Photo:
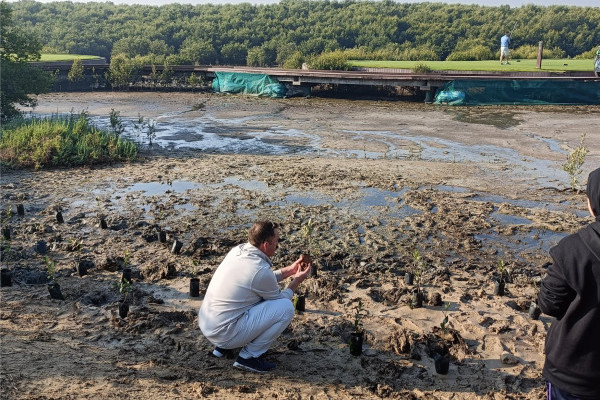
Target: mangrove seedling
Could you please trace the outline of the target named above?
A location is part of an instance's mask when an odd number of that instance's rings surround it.
[[[448,373],[449,367],[449,363],[450,359],[449,350],[446,340],[449,334],[448,327],[449,320],[448,311],[450,306],[450,302],[446,302],[442,311],[444,316],[442,322],[440,323],[441,333],[440,337],[441,341],[441,346],[435,349],[433,357],[435,368],[437,373],[444,375]]]
[[[364,339],[364,333],[363,324],[362,320],[364,317],[363,305],[360,299],[358,303],[355,307],[353,330],[350,335],[350,340],[349,344],[350,354],[354,356],[360,356],[362,353],[362,347]]]
[[[413,262],[412,263],[412,271],[411,271],[414,276],[415,285],[415,289],[413,293],[413,298],[411,302],[411,308],[418,308],[422,307],[423,299],[424,295],[422,289],[422,278],[425,271],[427,267],[426,263],[419,251],[420,250],[415,249],[412,253]]]
[[[297,312],[301,312],[305,311],[306,296],[305,293],[297,292],[294,296],[292,300],[294,307],[294,308]]]
[[[56,280],[56,262],[52,260],[46,255],[45,260],[47,270],[48,288],[50,296],[53,299],[64,300],[64,296],[63,296],[59,285]]]
[[[131,254],[129,250],[126,250],[124,254],[123,262],[122,281],[126,281],[131,282],[132,272],[131,268],[130,267]]]
[[[305,268],[313,262],[313,257],[318,256],[318,251],[313,240],[314,225],[311,217],[308,221],[302,228],[302,235],[304,239],[305,245],[305,253],[301,255],[302,261],[302,267]],[[311,276],[317,277],[317,269],[316,264],[313,263],[312,266]]]
[[[503,296],[505,292],[505,287],[507,275],[507,269],[504,260],[499,260],[497,268],[497,274],[498,276],[496,282],[495,280],[494,293],[496,295]]]
[[[578,146],[567,154],[566,162],[562,165],[562,169],[569,175],[570,181],[570,186],[573,191],[579,191],[579,177],[582,172],[582,168],[581,168],[585,161],[585,158],[589,151],[585,146],[584,142],[586,135],[585,133],[582,133]]]
[[[127,315],[129,310],[129,294],[132,290],[132,286],[131,281],[125,278],[121,278],[115,285],[118,291],[121,295],[121,299],[119,301],[119,316],[124,319]]]
[[[55,261],[53,261],[47,256],[46,255],[45,260],[47,272],[47,279],[49,283],[51,283],[55,282],[56,274],[56,265]]]

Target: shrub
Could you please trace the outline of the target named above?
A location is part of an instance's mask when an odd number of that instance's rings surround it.
[[[412,68],[412,69],[414,73],[428,73],[432,72],[432,68],[425,64],[421,63],[417,64]]]
[[[73,82],[77,82],[83,79],[84,77],[84,68],[81,59],[75,59],[73,62],[72,66],[68,73],[68,80]]]
[[[109,81],[113,87],[124,87],[135,81],[140,69],[144,64],[145,59],[141,58],[129,58],[123,54],[118,54],[111,59],[108,75]]]
[[[560,59],[565,58],[566,54],[566,52],[560,48],[558,47],[552,47],[554,48],[544,49],[543,52],[543,57],[547,59]],[[537,59],[537,54],[536,57]]]
[[[283,68],[288,69],[300,69],[305,59],[302,53],[298,51],[296,51],[289,57],[285,60],[282,66]]]
[[[323,53],[315,57],[313,57],[308,61],[310,68],[314,69],[323,70],[349,70],[350,68],[347,55],[343,51],[337,50],[336,51],[328,52]]]
[[[536,59],[538,52],[538,46],[530,45],[524,45],[510,51],[510,57],[514,59]]]
[[[588,51],[584,52],[579,55],[575,56],[574,59],[583,59],[594,60],[594,59],[596,55],[597,47],[594,47]]]
[[[83,113],[78,116],[72,115],[67,118],[33,119],[25,120],[3,129],[0,139],[0,160],[4,163],[13,167],[31,167],[38,168],[48,166],[71,166],[96,164],[119,160],[134,160],[137,156],[138,148],[132,141],[120,138],[116,135],[99,129],[89,124],[87,114]]]
[[[490,60],[494,58],[494,56],[492,52],[489,48],[482,45],[477,45],[467,50],[454,51],[445,59],[448,61],[473,61]]]

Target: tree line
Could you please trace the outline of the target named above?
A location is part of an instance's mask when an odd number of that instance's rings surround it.
[[[298,68],[302,62],[310,61],[317,64],[323,55],[338,61],[337,55],[342,58],[402,60],[467,60],[494,59],[499,49],[499,39],[507,30],[512,32],[513,56],[521,58],[535,57],[539,41],[543,41],[547,58],[578,57],[592,58],[593,50],[600,42],[600,7],[591,7],[526,5],[519,8],[435,3],[399,3],[389,0],[380,1],[286,0],[270,5],[233,4],[217,5],[197,5],[171,4],[162,6],[132,5],[93,2],[83,3],[65,2],[43,3],[27,0],[11,4],[15,25],[38,36],[44,53],[92,54],[108,58],[135,59],[147,63],[271,66]]]

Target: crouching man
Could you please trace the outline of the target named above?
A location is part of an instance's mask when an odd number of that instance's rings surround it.
[[[238,357],[233,365],[238,368],[261,373],[274,369],[276,365],[264,359],[263,355],[290,323],[294,315],[294,308],[291,300],[299,285],[309,276],[311,265],[302,263],[300,258],[290,265],[275,271],[271,270],[272,264],[270,259],[274,254],[278,246],[280,232],[277,224],[267,221],[256,221],[248,232],[248,242],[234,247],[227,255],[216,270],[210,282],[199,312],[199,327],[206,338],[216,347],[213,352],[215,356],[220,357],[233,355],[233,349],[241,348]],[[293,279],[285,290],[281,291],[277,282],[292,276]]]

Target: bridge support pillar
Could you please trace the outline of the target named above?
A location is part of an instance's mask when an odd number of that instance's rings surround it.
[[[434,91],[430,90],[429,90],[425,92],[425,103],[429,104],[433,103],[434,97]]]

